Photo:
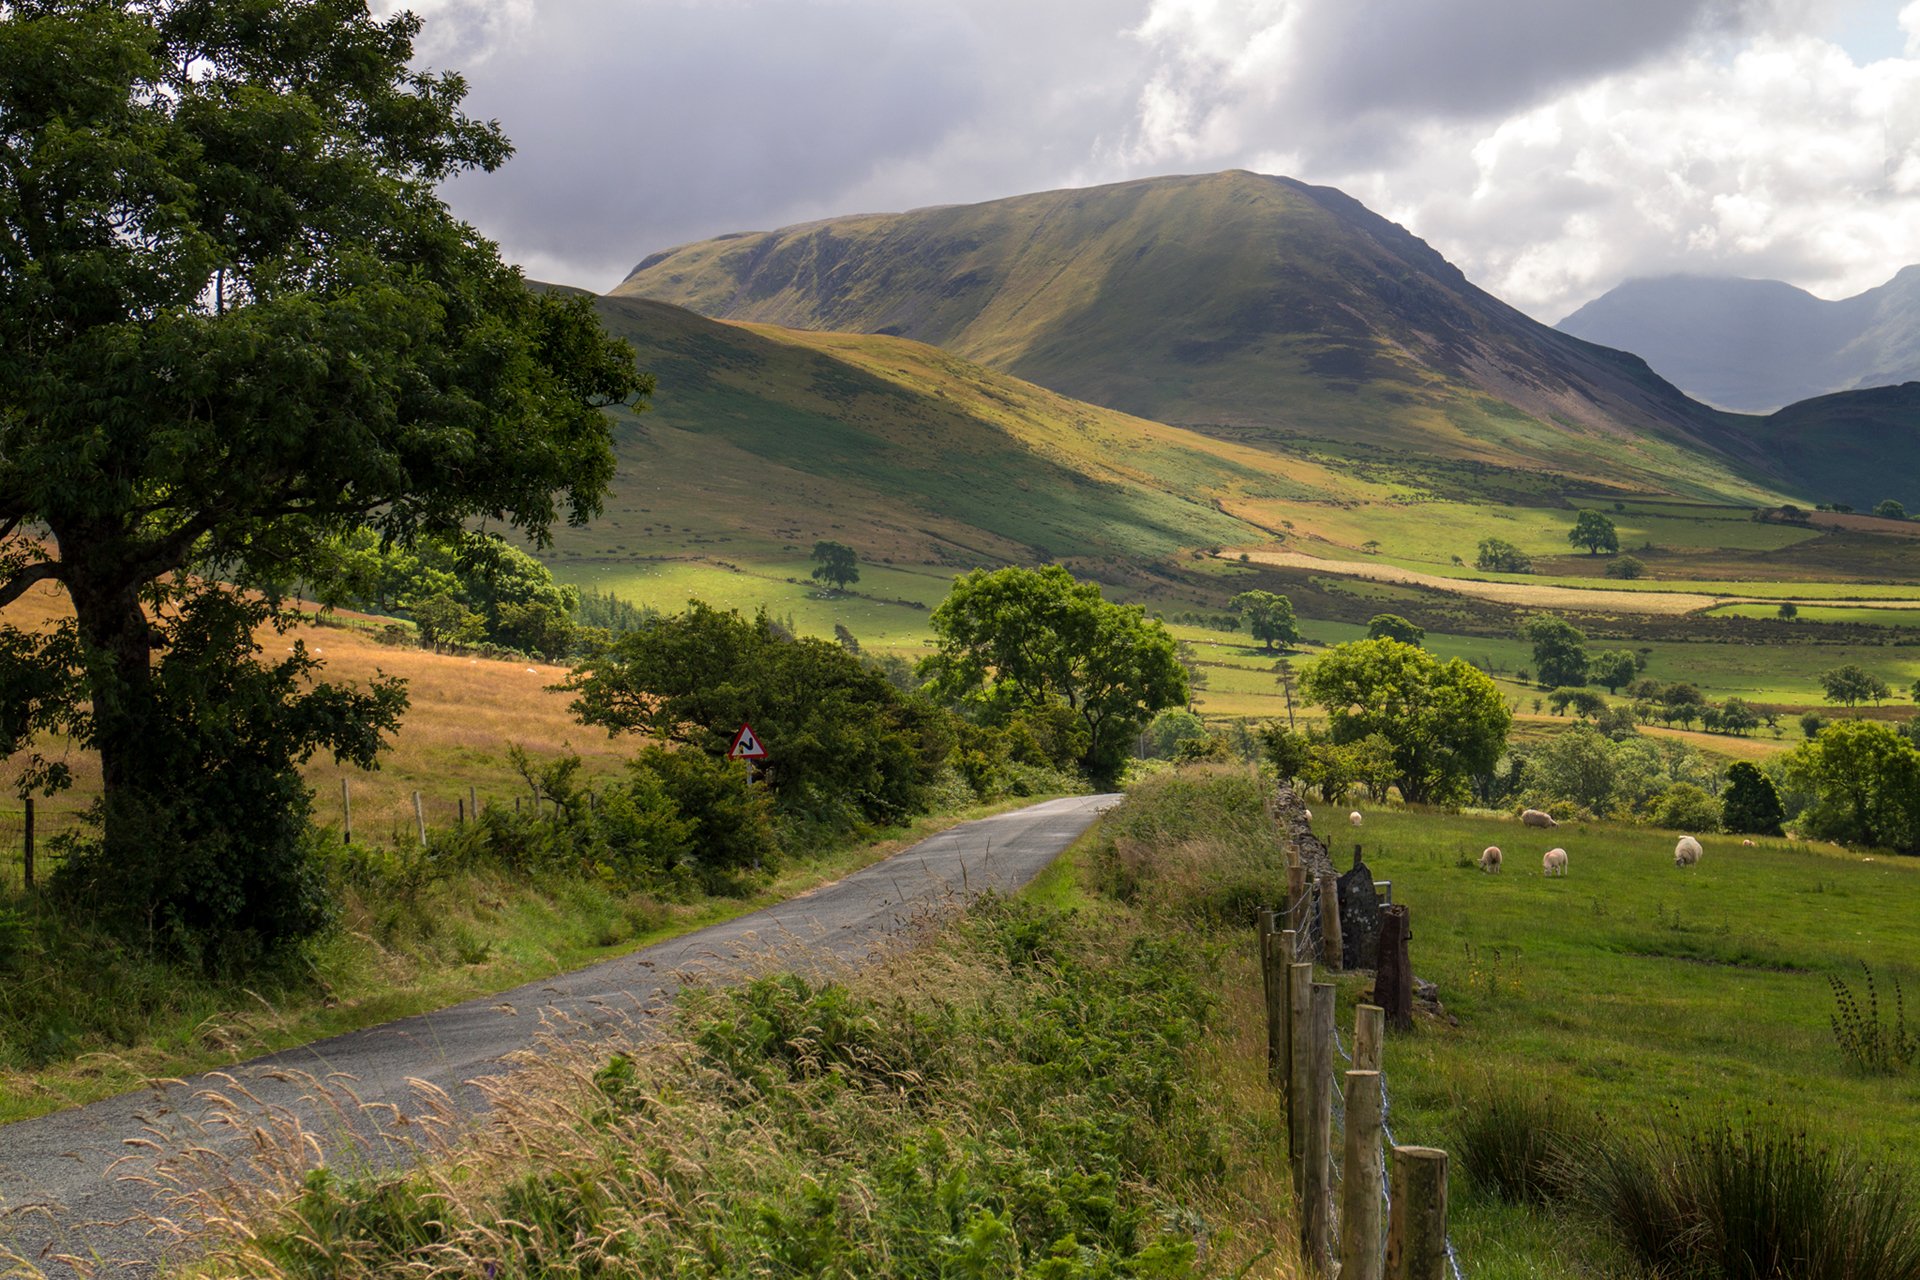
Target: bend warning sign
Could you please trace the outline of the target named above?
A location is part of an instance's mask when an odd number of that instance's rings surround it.
[[[748,724],[743,723],[734,737],[728,753],[729,759],[744,760],[754,760],[766,758],[767,751]]]

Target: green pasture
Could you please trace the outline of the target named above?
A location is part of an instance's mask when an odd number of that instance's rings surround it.
[[[1852,606],[1806,605],[1799,607],[1797,621],[1804,623],[1846,623],[1904,629],[1920,633],[1920,609],[1884,608]],[[1716,607],[1707,611],[1707,616],[1770,618],[1777,616],[1777,606],[1758,604],[1730,604]]]
[[[918,650],[929,636],[927,621],[931,608],[943,600],[952,584],[952,572],[929,568],[861,564],[859,581],[845,594],[829,592],[809,578],[813,564],[804,560],[763,562],[732,567],[725,563],[677,559],[609,564],[567,563],[554,565],[556,577],[568,584],[612,593],[634,603],[670,613],[684,609],[689,598],[748,614],[763,607],[779,621],[791,617],[800,634],[831,637],[836,624],[845,625],[864,646]]]
[[[1875,1155],[1910,1159],[1905,1145],[1920,1122],[1920,1073],[1872,1076],[1849,1066],[1832,1041],[1830,978],[1862,991],[1861,961],[1872,965],[1889,1024],[1896,979],[1911,999],[1920,999],[1920,861],[1767,840],[1745,849],[1737,838],[1707,837],[1701,864],[1683,871],[1672,866],[1673,833],[1594,824],[1534,832],[1511,820],[1363,806],[1366,824],[1357,831],[1329,812],[1314,823],[1343,868],[1358,840],[1373,872],[1412,913],[1414,972],[1438,984],[1439,1000],[1460,1025],[1423,1018],[1414,1033],[1389,1037],[1386,1072],[1397,1140],[1448,1147],[1459,1098],[1489,1089],[1553,1094],[1611,1126],[1691,1127],[1761,1118]],[[1455,1238],[1468,1274],[1488,1280],[1571,1273],[1540,1218],[1475,1197],[1461,1179],[1455,1207]],[[1540,854],[1553,845],[1569,851],[1568,876],[1543,878]],[[1488,843],[1504,848],[1506,871],[1486,876],[1473,864]],[[1349,978],[1342,991],[1350,1001],[1365,983]]]

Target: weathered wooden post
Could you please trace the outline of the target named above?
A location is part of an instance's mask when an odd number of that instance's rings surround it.
[[[1376,1068],[1346,1071],[1344,1096],[1345,1140],[1341,1190],[1341,1280],[1382,1280],[1383,1270],[1381,1204],[1382,1180],[1381,1147],[1383,1124],[1383,1092],[1381,1075]]]
[[[477,798],[477,789],[470,784],[468,792],[468,809],[477,822],[481,811]]]
[[[350,781],[344,775],[341,780],[341,793],[343,813],[343,827],[342,836],[344,844],[352,844],[352,825],[350,791]]]
[[[1296,1193],[1302,1188],[1307,1117],[1307,1091],[1311,1068],[1310,1055],[1311,998],[1313,967],[1311,963],[1294,963],[1289,966],[1290,1033],[1288,1105],[1291,1165]]]
[[[1394,1146],[1391,1180],[1392,1191],[1386,1263],[1389,1280],[1444,1280],[1446,1272],[1447,1192],[1448,1156],[1444,1150],[1413,1146]]]
[[[1387,1023],[1398,1031],[1412,1028],[1412,973],[1409,949],[1411,934],[1409,908],[1404,905],[1383,907],[1379,966],[1376,971],[1375,1002],[1383,1009]]]
[[[1323,960],[1330,969],[1337,971],[1344,969],[1343,948],[1336,876],[1325,874],[1319,878],[1319,902]]]
[[[1272,934],[1269,944],[1273,950],[1274,984],[1271,996],[1273,1010],[1278,1022],[1276,1039],[1269,1045],[1278,1081],[1284,1093],[1290,1096],[1292,1088],[1292,1034],[1290,974],[1297,934],[1293,929],[1285,929]]]
[[[33,796],[23,796],[23,881],[25,889],[30,890],[35,888],[36,875],[35,854],[35,804]]]
[[[466,819],[466,802],[463,796],[456,799],[457,806],[456,821],[457,826],[464,827]]]
[[[1303,1090],[1307,1101],[1306,1140],[1301,1201],[1301,1242],[1311,1269],[1323,1276],[1332,1276],[1331,1172],[1332,1064],[1336,990],[1331,983],[1314,983],[1311,990],[1308,1039],[1311,1047],[1307,1081]]]
[[[1382,1069],[1382,1053],[1384,1037],[1384,1011],[1378,1004],[1359,1004],[1355,1011],[1355,1040],[1352,1062],[1354,1070],[1378,1072]]]
[[[1288,891],[1287,924],[1299,932],[1307,932],[1310,922],[1306,914],[1309,900],[1307,892],[1306,869],[1296,852],[1289,856],[1288,875]]]
[[[427,845],[427,834],[422,793],[415,789],[412,793],[412,799],[415,816],[419,842],[423,846]]]
[[[1267,944],[1267,938],[1274,930],[1274,909],[1262,907],[1258,911],[1256,917],[1257,947],[1264,993],[1269,993],[1273,982],[1273,976]]]

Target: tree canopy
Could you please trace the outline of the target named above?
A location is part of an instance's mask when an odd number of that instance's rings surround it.
[[[244,610],[193,611],[215,574],[274,583],[323,539],[366,525],[401,543],[483,519],[543,542],[555,522],[594,515],[614,467],[606,405],[633,401],[649,388],[627,347],[604,336],[586,299],[537,293],[437,197],[438,184],[464,169],[494,170],[511,152],[498,126],[464,115],[461,77],[414,69],[415,16],[375,20],[359,5],[226,3],[221,0],[35,0],[11,5],[0,32],[0,504],[0,606],[44,582],[65,592],[76,619],[52,637],[8,632],[0,649],[0,746],[17,751],[35,728],[68,728],[101,755],[105,843],[122,860],[172,857],[147,837],[145,815],[182,783],[179,770],[217,766],[223,746],[205,735],[192,752],[159,753],[178,725],[156,679],[154,652],[173,615],[242,626]],[[242,668],[254,662],[238,634],[203,649]],[[289,717],[310,694],[282,684]]]
[[[1476,567],[1484,571],[1519,573],[1532,572],[1532,559],[1512,543],[1496,537],[1489,537],[1479,542]]]
[[[1780,835],[1785,814],[1775,783],[1751,761],[1737,761],[1729,765],[1722,800],[1722,825],[1726,831],[1739,834]]]
[[[1851,708],[1862,702],[1871,701],[1877,705],[1891,695],[1891,690],[1886,682],[1856,664],[1846,664],[1822,673],[1818,678],[1827,700]]]
[[[1426,629],[1396,614],[1378,614],[1369,619],[1367,639],[1390,639],[1416,646],[1423,645],[1426,634]]]
[[[1531,642],[1536,676],[1542,686],[1579,686],[1588,683],[1588,657],[1584,646],[1585,634],[1564,620],[1547,614],[1535,614],[1523,624],[1522,635]]]
[[[1471,776],[1491,771],[1504,748],[1513,717],[1490,678],[1460,658],[1442,662],[1423,649],[1388,639],[1354,641],[1334,647],[1305,668],[1300,683],[1307,697],[1328,711],[1332,739],[1338,744],[1355,743],[1377,734],[1392,745],[1394,784],[1409,803],[1446,803],[1465,798]]]
[[[1920,749],[1889,726],[1863,719],[1847,719],[1828,725],[1785,757],[1785,770],[1789,786],[1813,797],[1795,821],[1806,834],[1854,844],[1889,847],[1904,852],[1920,852]]]
[[[1619,548],[1618,538],[1615,526],[1611,519],[1597,510],[1583,509],[1578,514],[1575,524],[1568,532],[1568,541],[1573,547],[1586,547],[1591,555],[1603,550],[1616,553]]]
[[[930,619],[939,650],[922,664],[933,694],[973,707],[1066,705],[1085,736],[1079,762],[1092,779],[1105,784],[1117,777],[1132,738],[1158,710],[1185,702],[1189,685],[1171,635],[1139,607],[1107,602],[1096,584],[1078,582],[1060,565],[1035,569],[1012,567],[994,571],[977,569],[960,578]]]
[[[842,590],[859,580],[858,555],[853,548],[837,541],[821,540],[815,543],[810,557],[816,564],[810,576],[836,590]]]
[[[1303,638],[1289,597],[1262,590],[1249,590],[1235,595],[1229,602],[1229,607],[1246,619],[1249,633],[1262,642],[1265,649],[1272,650],[1276,643],[1284,648],[1299,644]]]

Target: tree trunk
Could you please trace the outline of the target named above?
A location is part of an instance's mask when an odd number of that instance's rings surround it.
[[[156,781],[147,765],[148,750],[154,743],[153,636],[136,584],[117,574],[90,572],[89,561],[112,557],[69,558],[69,543],[63,539],[60,554],[69,571],[63,576],[75,611],[78,633],[85,647],[95,747],[101,759],[104,806],[104,841],[110,850],[125,840],[127,822],[139,792]]]

